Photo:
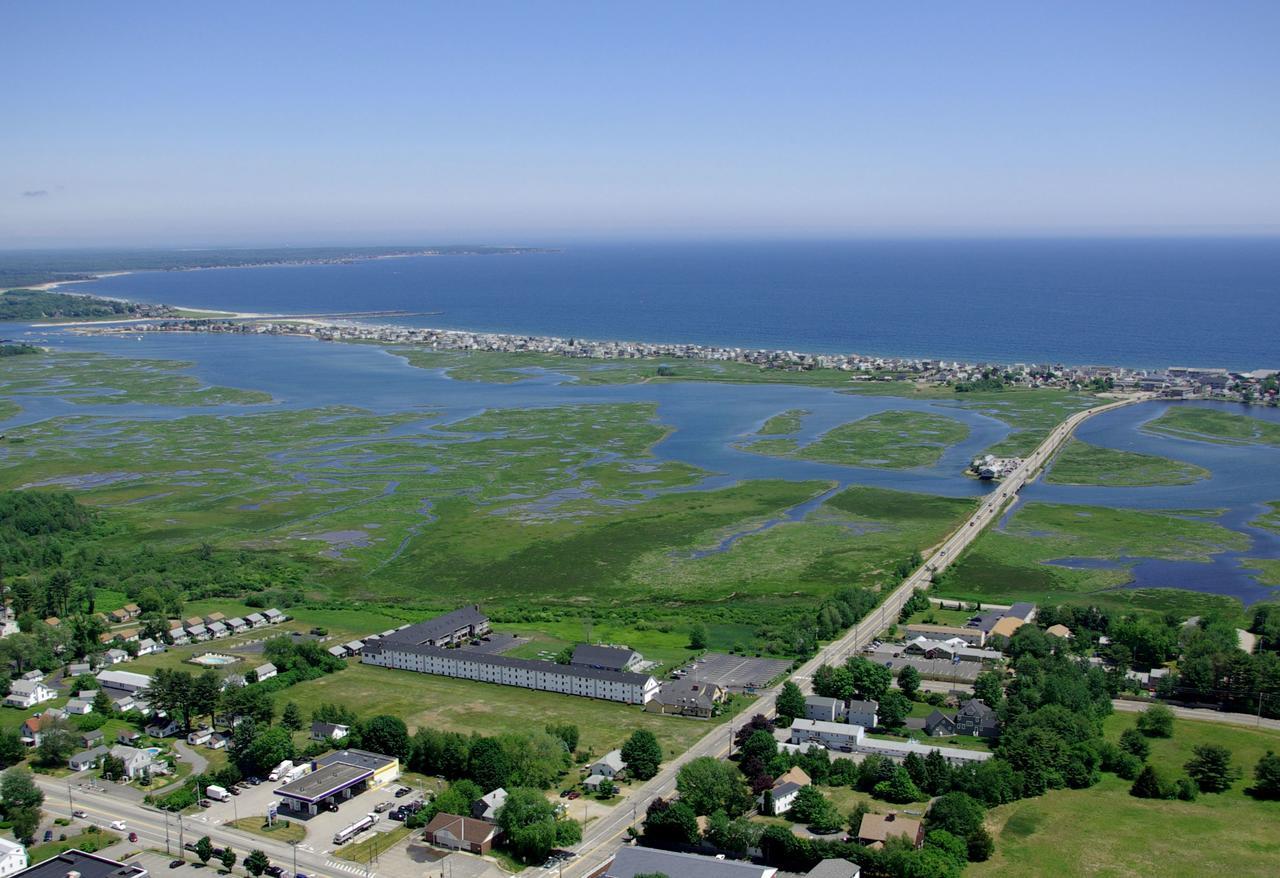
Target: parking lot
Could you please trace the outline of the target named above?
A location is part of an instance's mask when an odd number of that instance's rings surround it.
[[[715,683],[733,692],[741,692],[765,687],[771,680],[789,669],[792,663],[784,660],[754,658],[714,653],[708,653],[681,669],[687,678]]]

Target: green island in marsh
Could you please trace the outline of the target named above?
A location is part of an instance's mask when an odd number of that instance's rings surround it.
[[[963,423],[942,415],[911,411],[887,411],[868,416],[836,427],[824,433],[811,443],[802,446],[794,439],[765,439],[738,443],[737,447],[755,453],[853,466],[899,469],[923,467],[935,464],[947,448],[965,439],[969,430]],[[775,428],[767,434],[763,429],[758,435],[772,435],[783,431]]]
[[[1245,415],[1204,407],[1171,407],[1159,417],[1143,425],[1142,429],[1153,434],[1212,443],[1233,445],[1262,444],[1280,446],[1280,425]]]
[[[790,409],[768,419],[757,432],[757,435],[788,435],[798,432],[805,417],[812,413],[803,409]]]
[[[1120,589],[1131,577],[1123,563],[1111,568],[1074,568],[1048,562],[1067,558],[1114,559],[1125,557],[1148,557],[1173,560],[1204,561],[1213,553],[1248,549],[1249,537],[1213,522],[1189,517],[1185,511],[1163,512],[1031,502],[1016,509],[1004,529],[990,529],[983,533],[953,567],[938,577],[934,590],[942,597],[991,602],[1030,601],[1042,605],[1089,602],[1110,610],[1145,609],[1196,614],[1216,610],[1235,615],[1240,605],[1232,599],[1177,589]]]
[[[1173,486],[1190,484],[1210,476],[1209,470],[1196,465],[1159,456],[1102,447],[1073,438],[1056,456],[1046,476],[1046,482],[1061,484],[1110,486],[1114,487]]]
[[[1180,777],[1195,745],[1213,744],[1229,748],[1234,764],[1245,776],[1223,793],[1201,793],[1195,801],[1144,799],[1129,795],[1131,782],[1106,772],[1099,783],[1085,790],[1052,790],[1044,795],[995,808],[988,814],[988,826],[996,841],[994,856],[986,862],[969,864],[965,874],[974,878],[1065,878],[1104,875],[1120,878],[1144,878],[1157,874],[1174,878],[1200,878],[1205,875],[1272,876],[1280,859],[1280,835],[1267,829],[1280,825],[1280,801],[1260,800],[1247,795],[1254,765],[1267,750],[1280,751],[1280,734],[1273,731],[1178,719],[1171,739],[1150,739],[1150,763],[1167,777]],[[1117,713],[1105,719],[1105,737],[1113,742],[1135,725],[1137,714]]]

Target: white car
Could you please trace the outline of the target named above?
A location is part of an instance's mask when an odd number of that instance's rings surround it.
[[[126,821],[122,820],[115,820],[110,825],[110,829],[118,831],[123,831],[127,829]]]

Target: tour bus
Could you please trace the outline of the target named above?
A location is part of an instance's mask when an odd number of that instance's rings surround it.
[[[362,832],[372,827],[377,822],[377,814],[370,813],[358,821],[342,829],[334,835],[333,842],[336,846],[344,844]]]

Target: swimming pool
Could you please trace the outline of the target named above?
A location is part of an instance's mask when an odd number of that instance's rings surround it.
[[[207,653],[188,659],[190,663],[206,667],[217,667],[229,665],[239,661],[237,657],[224,654],[214,653]]]

